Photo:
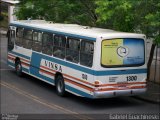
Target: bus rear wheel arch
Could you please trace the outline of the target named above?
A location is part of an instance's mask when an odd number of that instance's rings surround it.
[[[57,73],[55,77],[55,82],[56,90],[58,95],[63,97],[63,95],[64,97],[66,93],[65,89],[65,86],[64,79],[61,73]]]

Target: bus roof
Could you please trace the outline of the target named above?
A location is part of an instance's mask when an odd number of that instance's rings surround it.
[[[19,20],[17,21],[13,21],[9,24],[11,25],[22,26],[29,27],[27,28],[31,27],[31,28],[33,27],[40,30],[43,29],[43,30],[52,31],[57,33],[60,32],[58,33],[63,33],[75,35],[84,36],[96,39],[98,37],[105,37],[115,35],[127,35],[132,37],[136,36],[137,37],[144,37],[144,35],[143,34],[129,33],[125,32],[121,32],[109,29],[95,28],[97,27],[84,26],[76,24],[66,24],[54,23],[49,21],[41,20]]]

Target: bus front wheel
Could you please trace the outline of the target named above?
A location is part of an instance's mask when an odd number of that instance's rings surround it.
[[[58,95],[61,96],[65,96],[65,86],[63,77],[60,75],[59,74],[56,78],[56,90]]]
[[[19,60],[15,62],[15,69],[16,73],[18,76],[22,76],[22,66],[20,60]]]

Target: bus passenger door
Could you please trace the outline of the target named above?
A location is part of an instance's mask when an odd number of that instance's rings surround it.
[[[7,34],[8,40],[8,51],[9,51],[13,50],[14,46],[15,38],[15,30],[8,30]]]

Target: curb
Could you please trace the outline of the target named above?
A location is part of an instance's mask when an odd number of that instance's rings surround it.
[[[0,27],[0,34],[2,35],[6,35],[7,34],[7,30],[9,29],[2,27]]]
[[[160,100],[152,100],[138,96],[133,96],[134,98],[145,101],[151,103],[156,104],[160,104]]]
[[[7,31],[1,30],[0,29],[0,34],[5,35],[7,34]]]

